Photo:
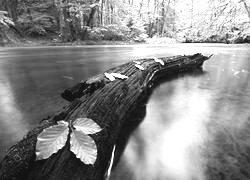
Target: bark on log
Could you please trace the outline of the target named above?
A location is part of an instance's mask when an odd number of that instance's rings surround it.
[[[100,74],[64,91],[61,96],[73,102],[60,112],[50,118],[42,120],[38,127],[29,132],[25,138],[9,149],[0,166],[0,179],[12,179],[29,180],[33,179],[38,180],[69,180],[75,180],[79,179],[86,180],[97,180],[104,179],[110,160],[113,146],[116,145],[114,165],[118,162],[128,140],[130,134],[140,123],[144,118],[146,111],[146,103],[153,89],[159,82],[160,78],[165,78],[182,71],[186,71],[198,68],[202,66],[203,62],[209,58],[200,54],[196,54],[191,56],[178,56],[163,58],[159,58],[165,62],[164,66],[152,59],[145,59],[137,60],[146,69],[142,71],[134,67],[135,62],[130,62],[106,71],[109,73],[114,72],[123,74],[128,76],[129,78],[125,80],[116,80],[112,82],[105,78],[104,74]],[[99,133],[90,136],[94,139],[97,146],[98,154],[97,159],[94,165],[86,165],[79,160],[69,149],[70,145],[67,140],[66,146],[45,160],[35,161],[35,147],[38,135],[43,129],[55,124],[60,120],[70,121],[80,117],[87,117],[93,119],[103,130]]]

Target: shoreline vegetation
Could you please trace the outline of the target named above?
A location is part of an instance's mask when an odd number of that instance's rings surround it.
[[[132,40],[123,40],[125,41],[120,40],[114,41],[116,40],[89,40],[79,41],[67,42],[63,42],[58,39],[54,38],[42,37],[36,38],[32,37],[18,38],[11,41],[9,41],[5,43],[0,43],[0,47],[26,47],[47,46],[74,46],[95,45],[127,45],[146,44],[150,44],[154,45],[157,44],[161,45],[166,44],[189,43],[212,43],[233,44],[241,44],[250,43],[250,35],[247,35],[243,36],[239,36],[229,39],[224,38],[219,36],[215,37],[212,37],[208,39],[198,39],[200,38],[194,39],[177,39],[165,37],[159,37],[147,38],[140,41]]]
[[[104,45],[151,44],[193,43],[225,43],[229,44],[244,43],[250,43],[250,0],[206,0],[202,1],[194,0],[188,0],[184,2],[177,0],[143,0],[139,1],[127,0],[119,0],[115,1],[109,0],[38,0],[0,0],[0,46],[57,46],[70,45],[74,46],[85,45]]]
[[[184,44],[193,43],[210,43],[231,44],[243,44],[250,43],[250,36],[248,36],[244,39],[240,37],[232,41],[224,39],[223,40],[219,39],[218,40],[214,39],[210,40],[200,40],[202,39],[194,40],[187,40],[182,42],[175,40],[177,39],[169,38],[154,38],[146,39],[143,41],[139,42],[131,40],[132,41],[120,41],[100,40],[86,40],[82,41],[66,42],[60,42],[55,40],[45,39],[28,38],[18,39],[18,41],[13,42],[0,43],[0,47],[29,47],[50,46],[75,46],[96,45],[129,45],[146,44],[153,45],[160,44],[158,45],[169,44],[176,44],[180,43]]]

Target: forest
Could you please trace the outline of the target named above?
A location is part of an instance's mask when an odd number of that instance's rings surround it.
[[[79,44],[111,44],[115,42],[120,43],[156,43],[183,42],[208,42],[231,43],[250,43],[250,0],[188,0],[184,1],[176,0],[0,0],[0,45],[15,45],[35,42],[39,42],[43,44],[58,44],[62,43]]]

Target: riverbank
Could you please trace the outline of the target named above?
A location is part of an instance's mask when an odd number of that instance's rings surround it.
[[[26,47],[47,46],[75,46],[96,45],[126,45],[147,44],[173,44],[184,43],[182,44],[189,43],[212,43],[233,44],[239,44],[250,43],[250,36],[246,36],[245,38],[237,38],[229,40],[230,39],[221,38],[218,36],[214,37],[212,37],[207,39],[203,39],[195,38],[191,39],[187,38],[177,39],[165,37],[161,38],[155,37],[151,38],[147,38],[141,41],[130,40],[124,41],[119,41],[97,40],[88,40],[82,41],[66,42],[62,42],[58,39],[54,38],[23,38],[19,39],[19,41],[6,42],[0,43],[0,47]]]

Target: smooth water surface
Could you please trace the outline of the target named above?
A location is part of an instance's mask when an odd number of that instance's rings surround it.
[[[60,93],[66,88],[71,86],[78,82],[107,69],[138,58],[189,54],[200,52],[206,55],[214,54],[212,58],[203,65],[203,74],[196,74],[182,75],[177,78],[165,82],[156,88],[147,105],[147,114],[143,122],[132,136],[121,161],[112,174],[111,179],[150,180],[183,180],[228,179],[250,179],[250,45],[196,44],[176,44],[178,45],[156,46],[144,45],[122,46],[56,47],[22,48],[0,48],[0,159],[4,156],[8,147],[14,144],[24,136],[28,131],[37,126],[41,119],[54,113],[68,103],[60,97]]]

